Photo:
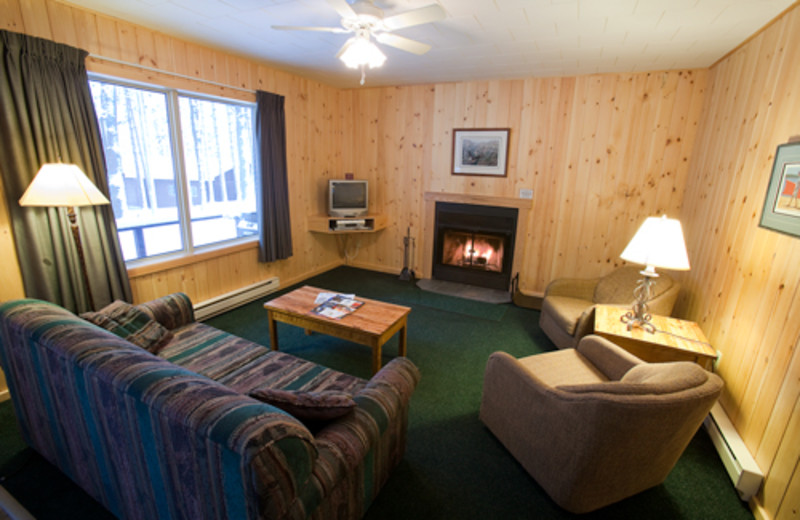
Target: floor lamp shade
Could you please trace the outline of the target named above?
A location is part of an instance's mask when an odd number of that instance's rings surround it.
[[[109,200],[104,196],[77,165],[60,163],[48,163],[43,165],[19,201],[20,205],[28,206],[65,207],[86,206],[109,204]]]
[[[110,204],[109,200],[104,196],[77,165],[60,163],[48,163],[43,165],[19,201],[21,206],[62,207],[66,207],[81,269],[82,277],[86,291],[89,307],[94,311],[94,305],[75,209],[79,206],[88,206]]]

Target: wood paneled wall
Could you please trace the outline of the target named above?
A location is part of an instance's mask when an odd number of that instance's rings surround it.
[[[799,518],[800,512],[800,336],[800,239],[758,227],[776,148],[800,133],[800,9],[796,6],[732,54],[711,68],[703,113],[692,159],[682,214],[692,268],[683,278],[687,290],[683,291],[676,311],[700,323],[711,342],[722,354],[717,370],[727,383],[721,402],[767,477],[763,490],[756,498],[758,516],[779,519]]]
[[[694,139],[703,103],[706,72],[691,70],[619,75],[595,75],[578,77],[449,83],[421,86],[349,90],[352,108],[351,151],[344,159],[344,169],[369,180],[379,209],[388,214],[393,226],[377,235],[363,247],[355,263],[367,267],[381,266],[398,272],[402,266],[402,238],[409,226],[418,245],[422,243],[432,223],[424,221],[423,193],[438,192],[477,196],[518,198],[520,189],[533,189],[533,209],[529,212],[520,273],[521,288],[541,293],[549,281],[560,276],[597,276],[620,264],[619,255],[645,217],[664,213],[676,218],[680,211]],[[511,128],[507,177],[452,176],[452,132],[454,128]],[[425,276],[429,260],[423,257],[423,248],[418,246],[412,267]]]
[[[422,244],[427,228],[424,197],[429,192],[516,199],[523,188],[535,191],[520,262],[521,287],[538,293],[556,276],[599,276],[620,263],[618,256],[644,217],[662,213],[682,217],[693,268],[686,276],[676,313],[698,321],[722,356],[718,372],[727,380],[723,404],[769,478],[754,505],[763,518],[796,518],[800,505],[800,359],[798,352],[800,269],[800,241],[757,227],[775,146],[800,132],[798,124],[800,72],[800,7],[792,10],[712,69],[560,78],[463,82],[408,87],[338,90],[239,58],[53,0],[1,0],[0,27],[79,46],[96,55],[234,87],[269,90],[286,96],[290,189],[295,257],[275,264],[257,264],[254,248],[241,247],[182,265],[136,270],[132,279],[137,302],[180,289],[197,302],[277,274],[285,285],[341,263],[336,238],[307,233],[305,217],[323,211],[325,182],[349,172],[370,180],[373,210],[389,215],[390,228],[371,235],[361,235],[355,265],[398,273],[403,263],[402,238],[409,227],[417,245],[411,267],[424,275]],[[502,178],[451,176],[452,128],[509,127],[511,131],[508,177]],[[90,70],[199,91],[239,97],[251,94],[92,58]],[[4,265],[17,265],[10,245],[6,201],[0,199],[0,243]],[[0,300],[23,296],[18,273],[4,269]]]
[[[243,58],[183,41],[136,25],[52,0],[5,0],[0,11],[0,27],[57,41],[85,49],[92,54],[87,64],[90,71],[179,88],[241,99],[255,100],[255,94],[238,89],[261,89],[285,96],[290,202],[295,256],[288,260],[269,264],[259,264],[255,248],[234,248],[228,253],[204,256],[202,260],[166,268],[158,266],[133,270],[131,280],[135,301],[145,301],[169,292],[184,291],[197,303],[273,276],[279,276],[285,285],[340,264],[340,258],[335,249],[318,246],[317,238],[305,232],[305,216],[318,211],[320,178],[341,171],[344,93],[337,89],[263,66]],[[0,237],[3,241],[3,262],[12,260],[13,247],[6,249],[8,230],[7,210],[4,198],[0,203]],[[17,284],[0,295],[0,300],[22,296],[18,273],[11,273]],[[118,62],[146,66],[156,71],[123,65]]]

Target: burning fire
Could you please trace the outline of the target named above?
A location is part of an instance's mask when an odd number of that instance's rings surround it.
[[[503,254],[502,239],[487,235],[480,235],[468,233],[450,232],[445,232],[443,262],[444,264],[483,269],[498,272],[502,270],[502,258]]]

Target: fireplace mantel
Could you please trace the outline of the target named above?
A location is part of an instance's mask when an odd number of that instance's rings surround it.
[[[525,266],[525,249],[529,212],[533,206],[533,200],[527,199],[438,192],[425,192],[423,196],[425,208],[425,216],[422,241],[422,268],[420,273],[422,278],[430,278],[432,271],[432,262],[434,241],[433,236],[435,224],[435,208],[436,202],[447,202],[516,208],[520,209],[517,224],[517,239],[515,240],[514,257],[512,269],[512,274],[519,272],[520,266]]]
[[[525,199],[476,195],[460,194],[440,192],[424,192],[424,200],[426,204],[438,202],[447,202],[471,204],[505,207],[511,207],[523,210],[528,210],[532,209],[533,203],[532,199]]]

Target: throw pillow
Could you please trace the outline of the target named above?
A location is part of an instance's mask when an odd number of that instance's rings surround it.
[[[345,415],[357,406],[350,394],[336,391],[307,392],[265,388],[252,390],[249,395],[254,398],[281,409],[303,422],[317,423],[321,421],[329,421]]]
[[[147,314],[128,303],[118,300],[96,312],[81,313],[81,317],[152,353],[157,353],[160,348],[172,339],[172,333],[156,321],[150,318]]]

